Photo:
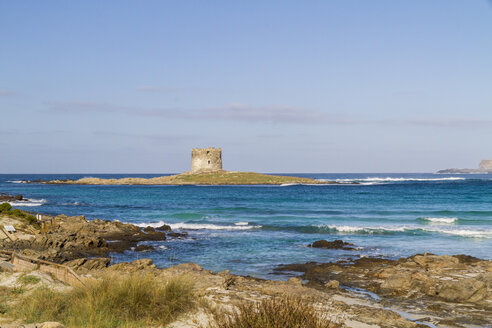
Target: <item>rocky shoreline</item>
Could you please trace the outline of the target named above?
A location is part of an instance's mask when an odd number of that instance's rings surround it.
[[[357,246],[341,241],[315,241],[309,246],[337,250],[353,250],[353,260],[324,263],[287,264],[272,268],[272,274],[291,275],[289,281],[267,280],[234,275],[227,271],[216,273],[205,270],[196,264],[182,264],[166,269],[156,268],[150,259],[142,259],[127,263],[112,264],[108,256],[115,252],[147,250],[138,243],[145,241],[163,241],[169,238],[186,238],[185,234],[171,231],[169,226],[141,228],[137,226],[114,221],[94,220],[90,221],[81,216],[69,217],[63,215],[43,217],[48,228],[46,233],[39,233],[40,223],[29,224],[21,219],[9,215],[9,211],[0,213],[0,220],[14,224],[18,232],[18,239],[14,241],[6,239],[0,240],[0,249],[14,251],[30,257],[67,265],[83,276],[96,277],[108,272],[117,272],[122,275],[138,272],[149,274],[158,279],[166,277],[184,275],[191,277],[198,295],[215,307],[230,308],[245,300],[253,301],[283,295],[302,297],[319,306],[330,319],[344,327],[487,327],[492,321],[492,261],[482,260],[465,255],[443,256],[428,254],[420,254],[397,260],[378,258],[360,258],[357,254]],[[205,306],[171,326],[176,327],[207,327],[210,323],[210,314]],[[0,285],[9,277],[7,273],[0,273]]]

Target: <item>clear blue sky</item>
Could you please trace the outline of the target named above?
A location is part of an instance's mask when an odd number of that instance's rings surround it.
[[[222,146],[225,169],[267,172],[429,172],[448,167],[475,167],[482,158],[492,158],[492,2],[484,0],[397,0],[282,1],[4,1],[0,3],[0,173],[180,172],[189,169],[191,147]]]

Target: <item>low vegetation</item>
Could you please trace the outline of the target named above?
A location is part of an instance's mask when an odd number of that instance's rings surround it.
[[[189,173],[184,173],[176,175],[156,177],[154,178],[130,178],[112,179],[90,178],[84,178],[77,180],[62,180],[44,181],[41,183],[56,184],[77,184],[100,185],[192,185],[196,184],[213,185],[259,185],[263,184],[272,185],[278,185],[291,183],[310,184],[327,184],[335,182],[323,182],[315,179],[289,176],[270,175],[251,172],[217,171],[218,172],[191,174]]]
[[[257,303],[249,302],[240,304],[237,310],[231,314],[226,312],[220,311],[215,314],[216,327],[225,328],[332,328],[341,327],[341,325],[332,322],[326,319],[322,318],[313,305],[299,298],[285,297],[267,299]]]
[[[175,320],[182,314],[192,309],[195,305],[195,297],[192,291],[192,283],[184,277],[173,278],[164,283],[151,276],[142,274],[135,274],[123,277],[112,275],[93,281],[84,287],[75,288],[69,291],[59,291],[46,288],[36,289],[21,299],[19,303],[9,309],[9,315],[32,322],[57,321],[71,327],[91,327],[95,328],[124,327],[147,327],[151,325],[165,325]]]
[[[32,224],[37,222],[37,221],[36,217],[24,211],[22,211],[18,209],[12,209],[11,205],[8,203],[4,203],[0,204],[0,212],[1,214],[5,214],[11,216],[25,220],[28,224]]]
[[[23,275],[19,277],[18,280],[21,284],[27,285],[31,284],[35,284],[39,283],[41,279],[38,277],[31,275]]]
[[[8,213],[11,209],[12,208],[10,204],[8,203],[4,203],[0,204],[0,213]]]

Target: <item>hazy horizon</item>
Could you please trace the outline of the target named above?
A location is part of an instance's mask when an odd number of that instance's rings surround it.
[[[0,26],[3,36],[0,54],[0,174],[71,174],[180,172],[189,170],[191,148],[212,146],[223,148],[224,169],[273,173],[429,173],[448,168],[476,168],[481,160],[492,158],[492,8],[490,0],[465,1],[449,0],[423,1],[349,1],[251,1],[247,2],[93,1],[5,1],[0,3]]]

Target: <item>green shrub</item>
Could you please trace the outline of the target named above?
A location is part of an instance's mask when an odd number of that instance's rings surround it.
[[[281,297],[264,300],[258,303],[247,302],[240,304],[237,310],[232,314],[224,312],[219,312],[215,313],[216,327],[225,328],[329,328],[342,327],[341,325],[322,318],[313,306],[300,298]]]
[[[37,221],[36,217],[26,212],[22,211],[18,209],[13,209],[8,213],[11,215],[16,217],[21,218],[25,220],[30,224],[36,223]]]
[[[37,220],[35,216],[28,214],[24,217],[30,225],[31,224],[38,222],[37,221]]]
[[[195,303],[191,282],[183,277],[175,278],[163,282],[149,275],[134,274],[124,277],[111,275],[91,283],[85,287],[76,288],[68,292],[56,291],[45,288],[39,288],[23,299],[12,311],[12,315],[26,319],[30,322],[59,321],[70,327],[96,327],[100,328],[119,327],[147,327],[153,325],[165,325],[177,319],[178,316],[192,309]]]
[[[15,216],[20,218],[24,218],[25,214],[25,213],[18,209],[12,209],[9,213],[10,215]]]
[[[5,213],[10,211],[12,207],[11,206],[9,203],[4,203],[0,204],[0,213]]]
[[[42,280],[38,277],[31,275],[24,275],[20,277],[19,276],[18,281],[21,283],[26,285],[31,284],[36,284]]]

